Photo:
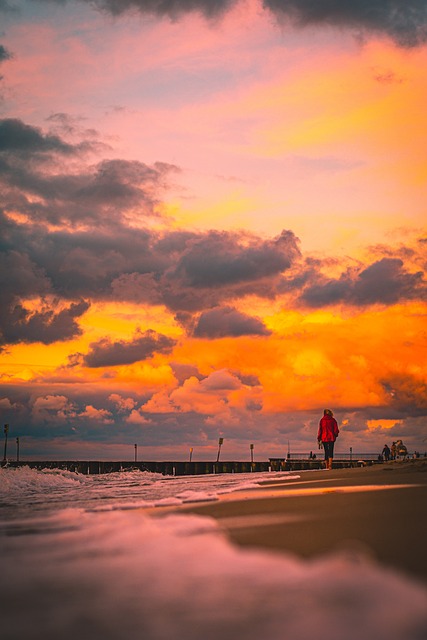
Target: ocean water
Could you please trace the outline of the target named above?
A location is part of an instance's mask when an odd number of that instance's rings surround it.
[[[215,500],[222,493],[253,487],[266,478],[266,474],[232,474],[212,476],[168,477],[140,471],[94,476],[84,476],[61,470],[36,471],[24,468],[0,470],[0,629],[2,640],[120,640],[129,638],[143,640],[262,640],[267,639],[312,640],[424,640],[427,636],[427,587],[364,557],[338,553],[306,562],[291,555],[239,548],[228,541],[217,522],[211,518],[170,512],[160,518],[154,517],[162,508],[200,500]],[[272,473],[267,478],[283,481],[290,474]]]

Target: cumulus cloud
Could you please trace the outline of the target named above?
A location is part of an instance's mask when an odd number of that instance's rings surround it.
[[[85,409],[80,415],[80,418],[86,418],[92,421],[100,422],[104,424],[109,424],[113,423],[113,419],[112,415],[108,410],[102,409],[97,409],[91,405],[87,405]]]
[[[76,319],[83,315],[90,306],[85,300],[69,305],[58,312],[47,303],[43,303],[40,310],[30,310],[18,303],[13,303],[7,308],[2,308],[0,312],[0,346],[8,344],[39,342],[46,344],[51,344],[58,341],[68,340],[80,335],[82,331]]]
[[[125,398],[117,394],[112,394],[107,398],[112,402],[113,402],[117,409],[119,413],[125,413],[133,410],[136,404],[135,400],[129,397]]]
[[[16,305],[13,310],[12,319],[13,330],[9,323],[9,330],[5,337],[5,342],[9,343],[14,343],[22,341],[29,342],[41,342],[45,344],[49,344],[58,341],[70,339],[81,334],[81,330],[75,319],[83,315],[90,305],[85,300],[72,304],[60,311],[56,312],[47,305],[44,304],[41,311],[29,311],[21,305]]]
[[[83,361],[86,366],[91,367],[102,367],[124,365],[151,358],[156,353],[170,353],[177,341],[151,330],[143,332],[138,329],[132,341],[127,342],[123,341],[111,341],[108,337],[90,345],[88,354],[84,356]]]
[[[8,246],[9,238],[7,225],[1,225],[5,233],[3,237],[3,247],[0,247],[0,346],[22,342],[41,342],[45,344],[50,344],[57,341],[67,340],[82,334],[77,320],[86,312],[90,305],[87,301],[81,299],[70,304],[60,304],[59,300],[52,297],[53,292],[50,280],[42,267],[37,266],[26,254],[19,249],[12,249],[13,242]],[[38,300],[37,308],[27,307],[26,301]]]
[[[3,209],[0,213],[0,224],[4,241],[2,248],[7,260],[10,251],[19,249],[22,260],[26,259],[33,283],[38,281],[33,293],[47,289],[69,299],[94,297],[164,305],[175,312],[193,312],[221,305],[224,300],[251,294],[274,298],[281,276],[300,255],[297,239],[289,229],[271,240],[239,232],[201,232],[165,231],[161,233],[142,227],[143,218],[157,216],[162,190],[166,188],[169,174],[179,168],[159,161],[150,166],[138,161],[105,160],[95,165],[86,165],[80,156],[86,141],[71,145],[56,134],[48,134],[17,119],[0,120],[0,185],[3,191]],[[68,165],[65,160],[78,158],[79,162]],[[134,227],[135,215],[138,219],[138,228]]]
[[[150,166],[135,160],[112,159],[104,160],[93,166],[84,164],[82,157],[88,152],[97,149],[97,143],[91,136],[75,144],[70,144],[58,135],[46,133],[17,119],[2,119],[0,123],[0,183],[3,193],[3,211],[12,211],[36,222],[57,226],[94,225],[102,228],[105,224],[119,223],[123,219],[134,220],[135,216],[158,217],[159,195],[166,185],[169,173],[179,170],[173,165],[157,162]],[[63,161],[66,157],[79,159],[79,167],[74,166],[67,171]]]
[[[409,272],[401,259],[385,257],[364,268],[347,270],[338,278],[328,279],[318,273],[311,273],[311,279],[301,295],[300,300],[311,307],[319,307],[341,303],[346,303],[357,306],[363,306],[375,304],[382,304],[391,305],[402,301],[425,298],[427,291],[427,285],[422,271]]]
[[[221,305],[223,300],[252,294],[270,298],[275,298],[284,271],[300,256],[298,240],[291,231],[284,231],[273,239],[264,239],[239,232],[204,232],[194,233],[160,232],[128,226],[126,218],[126,198],[117,200],[114,217],[106,215],[101,197],[91,205],[88,216],[81,211],[74,217],[77,205],[55,191],[43,197],[43,203],[30,203],[23,189],[10,200],[0,218],[5,251],[19,246],[21,252],[48,281],[56,293],[69,298],[90,297],[156,304],[163,304],[173,311],[194,311]],[[92,221],[98,231],[93,234],[93,229],[73,231],[68,228],[48,231],[43,223],[49,212],[50,220],[58,223],[70,215],[69,221]],[[9,208],[24,219],[31,218],[31,224],[18,224],[8,214]],[[144,193],[140,198],[147,204]]]
[[[96,211],[101,207],[110,209],[127,210],[144,205],[144,212],[152,215],[156,215],[154,207],[158,202],[157,191],[163,186],[165,177],[172,169],[177,170],[177,168],[165,163],[156,163],[151,167],[141,162],[117,159],[100,161],[93,174],[81,174],[81,179],[77,189],[69,193],[69,198],[80,202],[87,207],[94,207]]]
[[[5,397],[1,398],[0,399],[0,409],[7,411],[11,410],[14,406],[11,402],[9,398]]]
[[[182,384],[187,378],[191,377],[195,377],[201,380],[203,376],[199,372],[196,366],[189,364],[185,364],[177,362],[172,362],[168,364],[172,368],[173,373],[179,384]]]
[[[259,412],[262,407],[262,389],[251,384],[245,384],[238,372],[233,372],[227,369],[219,369],[202,378],[191,376],[175,389],[169,390],[164,389],[154,394],[139,410],[144,413],[155,414],[185,413],[190,414],[198,414],[204,416],[206,425],[215,426],[225,424],[229,426],[239,424],[243,415],[249,421],[252,412]]]
[[[126,419],[126,422],[131,424],[142,425],[142,424],[146,425],[151,423],[151,421],[146,418],[139,410],[135,409],[134,409]]]
[[[70,402],[69,398],[63,395],[57,395],[49,394],[44,396],[40,396],[35,399],[32,405],[32,417],[37,421],[41,420],[49,422],[53,422],[57,420],[62,421],[75,418],[76,416],[76,408],[74,404]]]
[[[295,236],[291,231],[284,231],[276,238],[265,241],[255,238],[242,239],[243,241],[240,245],[236,243],[236,238],[232,233],[212,231],[207,234],[194,240],[179,261],[177,267],[176,274],[181,276],[185,282],[194,287],[213,287],[228,284],[233,284],[256,280],[279,273],[289,268],[293,260],[299,253]]]
[[[223,232],[211,231],[195,235],[185,241],[180,254],[176,255],[175,263],[165,273],[161,281],[163,301],[171,310],[189,312],[220,306],[223,300],[251,295],[258,295],[265,298],[275,298],[282,279],[282,275],[300,256],[299,241],[291,231],[285,230],[279,236],[266,240],[252,235],[235,232]]]
[[[0,260],[4,266],[3,304],[1,310],[4,340],[33,340],[36,323],[50,326],[51,331],[67,316],[65,312],[54,321],[51,313],[47,310],[32,316],[21,309],[26,298],[53,296],[63,300],[108,300],[163,305],[179,316],[184,324],[186,316],[191,330],[192,314],[207,309],[224,306],[224,302],[250,294],[272,299],[277,295],[283,276],[282,272],[299,254],[296,238],[289,231],[271,240],[243,236],[237,232],[228,232],[215,239],[213,245],[219,253],[211,264],[217,272],[197,280],[197,265],[203,265],[203,253],[199,248],[212,246],[210,233],[195,233],[190,242],[180,241],[171,254],[164,248],[177,239],[167,231],[162,234],[123,226],[100,229],[96,235],[89,231],[71,232],[67,230],[52,232],[34,225],[18,224],[0,213],[0,224],[4,240]],[[222,314],[220,332],[245,335],[252,333],[266,335],[266,328],[258,321],[235,313]],[[73,306],[67,305],[70,318],[86,310],[83,304],[75,302]],[[198,332],[208,333],[208,316],[202,318]],[[77,325],[73,324],[64,333],[64,337],[77,334]],[[230,264],[232,271],[227,280],[226,270]],[[17,325],[15,316],[19,310],[21,316]]]
[[[226,306],[209,310],[201,314],[199,318],[193,334],[196,337],[211,338],[234,337],[249,335],[267,336],[271,334],[262,321],[256,318],[240,312],[234,308]]]

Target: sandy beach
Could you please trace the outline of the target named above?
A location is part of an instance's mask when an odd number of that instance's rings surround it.
[[[305,559],[341,550],[360,553],[427,583],[427,557],[425,541],[427,537],[427,460],[405,461],[400,461],[360,468],[296,473],[280,481],[266,482],[260,488],[222,496],[218,502],[185,507],[185,511],[210,516],[216,519],[232,541],[242,546],[289,552]]]
[[[175,477],[136,470],[125,473],[84,475],[62,469],[0,468],[1,538],[0,609],[3,640],[75,639],[120,640],[128,636],[153,640],[218,640],[274,638],[281,640],[358,640],[362,637],[380,640],[421,640],[427,627],[427,595],[425,551],[426,462],[373,466],[369,468],[314,472],[223,474]]]

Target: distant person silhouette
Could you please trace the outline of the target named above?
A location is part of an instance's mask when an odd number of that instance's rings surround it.
[[[387,444],[385,444],[382,453],[383,458],[387,463],[390,459],[391,453],[391,451]]]
[[[322,443],[324,448],[326,469],[331,470],[333,462],[334,444],[339,433],[338,424],[333,416],[333,412],[329,409],[325,409],[324,414],[319,423],[317,438],[319,445]]]

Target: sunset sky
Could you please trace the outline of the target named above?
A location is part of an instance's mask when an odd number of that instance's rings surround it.
[[[258,461],[292,452],[316,450],[317,425],[325,407],[333,410],[341,431],[336,450],[376,452],[400,437],[410,450],[427,451],[427,235],[426,231],[427,173],[427,0],[118,0],[0,0],[0,297],[0,424],[9,423],[9,457],[15,456],[15,436],[20,438],[21,458],[133,459],[135,442],[142,460],[186,460],[191,446],[194,460],[215,460],[219,436],[224,438],[221,459],[249,459],[251,442]]]

